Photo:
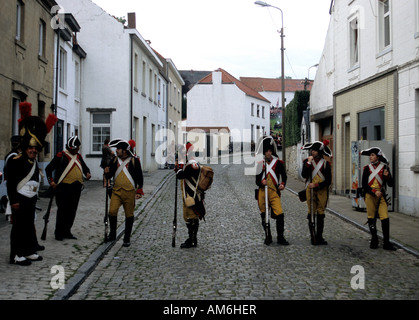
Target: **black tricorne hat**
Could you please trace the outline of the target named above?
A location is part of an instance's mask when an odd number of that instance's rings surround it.
[[[368,149],[366,149],[361,151],[361,155],[365,155],[368,156],[373,153],[376,154],[379,160],[380,161],[385,163],[388,164],[389,162],[385,155],[381,149],[377,147],[372,147]]]
[[[316,141],[311,143],[307,143],[301,148],[304,150],[313,150],[318,151],[324,155],[325,155],[328,157],[332,157],[332,153],[329,147],[328,148],[329,142],[328,140],[324,140],[323,142],[319,141]]]
[[[133,152],[131,151],[131,147],[129,142],[123,139],[117,138],[118,139],[114,139],[109,142],[109,147],[114,147],[118,149],[126,150],[128,152],[133,156],[134,156]]]
[[[275,141],[273,137],[271,136],[263,136],[259,139],[258,144],[258,146],[256,150],[256,153],[261,153],[262,151],[263,155],[267,150],[271,150],[273,156],[278,157],[277,152],[277,146]]]

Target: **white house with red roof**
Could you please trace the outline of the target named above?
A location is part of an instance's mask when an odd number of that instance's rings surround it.
[[[187,140],[194,143],[196,151],[203,152],[203,156],[215,156],[228,150],[229,145],[233,142],[235,147],[243,143],[245,150],[250,151],[250,142],[256,142],[261,135],[270,132],[270,108],[271,102],[256,91],[246,85],[223,69],[219,68],[198,81],[187,93],[187,117],[184,128],[187,133]]]

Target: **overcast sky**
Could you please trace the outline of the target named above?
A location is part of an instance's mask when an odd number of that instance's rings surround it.
[[[200,70],[210,71],[222,68],[236,77],[258,77],[275,78],[281,76],[281,40],[279,31],[281,27],[281,11],[274,8],[263,7],[255,5],[253,0],[91,0],[111,15],[127,18],[127,12],[135,12],[137,29],[144,39],[151,41],[151,46],[166,58],[171,58],[178,70]],[[297,79],[307,78],[309,68],[320,61],[330,19],[329,11],[331,0],[271,0],[265,2],[282,10],[284,18],[285,75]],[[310,68],[310,79],[314,79],[316,68]]]

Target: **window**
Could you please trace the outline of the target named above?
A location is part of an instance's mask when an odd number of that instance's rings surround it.
[[[152,88],[153,90],[152,86],[153,84],[152,80],[153,78],[152,76],[153,72],[152,69],[149,69],[149,98],[151,101],[153,96],[152,93]]]
[[[257,116],[259,119],[260,115],[260,107],[261,106],[257,105]]]
[[[97,153],[101,152],[102,144],[105,139],[110,139],[111,133],[111,113],[92,113],[91,121],[92,135],[91,147],[93,153]]]
[[[80,65],[78,61],[75,61],[75,93],[74,91],[75,98],[76,100],[80,100],[80,80],[81,82],[80,75]]]
[[[17,1],[16,12],[16,40],[24,41],[23,40],[23,29],[24,11],[24,6],[22,2],[21,1]]]
[[[390,0],[379,0],[379,41],[380,51],[384,50],[385,49],[390,46],[391,42],[391,21]]]
[[[251,116],[254,116],[254,103],[251,103]]]
[[[59,87],[64,90],[66,89],[66,85],[67,67],[67,55],[66,51],[62,48],[60,48],[59,65]]]
[[[142,63],[142,92],[144,96],[146,92],[146,63],[144,60]]]
[[[384,115],[385,111],[384,107],[380,107],[372,110],[359,113],[358,122],[359,127],[358,140],[380,140],[384,139],[385,135],[384,136],[385,120]]]
[[[134,80],[134,90],[138,91],[138,55],[139,54],[135,53],[134,62],[134,76],[133,74]]]
[[[39,25],[39,50],[38,55],[41,57],[45,56],[45,48],[46,30],[46,23],[42,20],[40,20]]]
[[[419,0],[416,0],[415,17],[416,15],[416,24],[415,37],[419,37]]]
[[[349,21],[349,30],[350,52],[350,67],[353,67],[359,64],[359,32],[358,17],[356,17]]]

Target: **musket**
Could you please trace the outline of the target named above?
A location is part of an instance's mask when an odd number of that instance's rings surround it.
[[[177,194],[178,184],[177,173],[175,173],[175,195],[174,214],[173,224],[172,243],[172,247],[175,247],[176,243],[176,239],[177,223]],[[175,148],[175,164],[178,159],[176,159],[177,155],[177,151]]]
[[[44,216],[43,215],[44,223],[44,228],[41,236],[41,240],[46,240],[47,227],[49,220],[49,218],[51,210],[53,200],[55,193],[51,188],[52,192],[52,194],[49,202],[47,210]]]
[[[109,181],[105,176],[105,198],[106,196],[105,205],[105,211],[104,222],[105,226],[104,237],[104,242],[105,244],[108,240],[108,227],[109,223],[108,208],[108,199],[109,195],[108,193],[109,189],[108,185]]]
[[[314,198],[313,194],[314,194],[313,190],[314,189],[309,186],[310,190],[310,213],[309,228],[312,242],[315,246],[316,242],[316,238],[315,221],[313,206],[313,198]],[[312,183],[312,172],[310,172],[310,183]]]
[[[266,182],[265,189],[265,244],[268,245],[272,242],[271,238],[270,227],[269,213],[268,196],[268,186]],[[266,159],[265,161],[265,179],[267,183],[267,168]]]

